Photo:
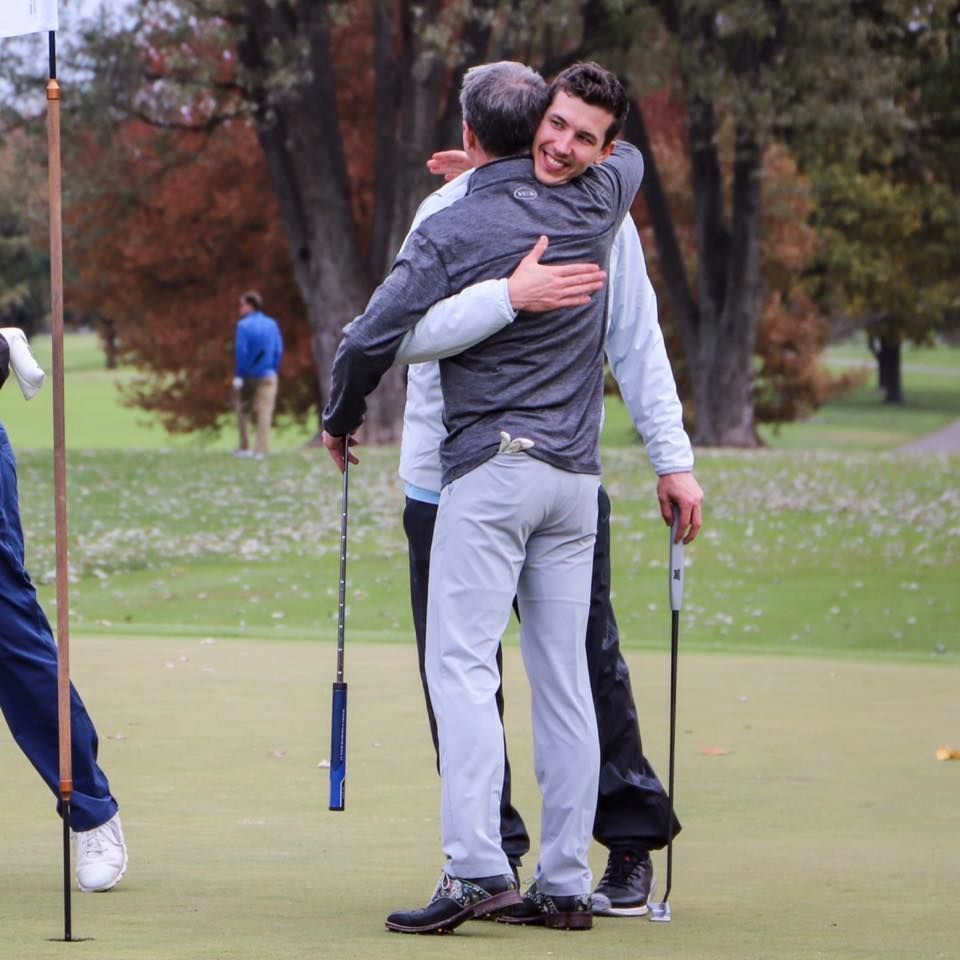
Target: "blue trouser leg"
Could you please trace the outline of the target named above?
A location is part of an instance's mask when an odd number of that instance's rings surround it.
[[[60,792],[58,724],[57,651],[49,625],[24,564],[23,538],[19,513],[15,460],[5,431],[0,424],[0,708],[17,743],[57,798]],[[85,831],[106,822],[118,810],[106,777],[97,764],[98,737],[77,691],[71,687],[72,771],[71,825],[74,830]]]

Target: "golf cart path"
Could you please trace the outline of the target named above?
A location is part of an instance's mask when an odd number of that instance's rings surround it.
[[[955,454],[960,453],[960,419],[941,429],[909,443],[899,449],[906,451],[934,453]]]

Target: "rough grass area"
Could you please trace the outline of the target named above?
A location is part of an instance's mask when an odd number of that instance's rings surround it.
[[[412,647],[348,642],[346,664],[350,693],[346,812],[328,813],[327,769],[334,645],[116,636],[76,638],[73,673],[101,732],[103,761],[120,804],[130,851],[129,874],[114,892],[73,896],[73,936],[93,939],[71,945],[47,941],[62,934],[60,831],[49,794],[8,737],[0,737],[3,869],[0,873],[0,953],[11,960],[80,957],[98,960],[448,960],[668,958],[672,960],[946,960],[955,956],[960,924],[955,902],[960,876],[960,762],[937,762],[934,751],[959,736],[955,671],[924,666],[682,653],[680,669],[676,797],[684,828],[675,845],[672,924],[600,918],[592,932],[566,933],[471,922],[449,937],[407,937],[382,929],[389,910],[425,904],[439,874],[438,786]],[[507,734],[514,774],[515,801],[537,837],[538,803],[530,753],[529,704],[518,651],[506,651]],[[667,771],[668,656],[634,652],[629,659],[647,752],[662,775]],[[592,867],[599,874],[605,855],[594,845]],[[528,880],[536,862],[531,855],[520,872]],[[656,854],[656,870],[662,887],[665,858]]]
[[[706,525],[700,539],[688,549],[683,619],[684,642],[690,649],[897,657],[959,662],[957,573],[960,562],[960,487],[956,480],[957,458],[773,451],[752,454],[705,452],[701,455],[697,473],[707,492]],[[88,451],[70,455],[69,496],[72,625],[78,631],[309,639],[333,635],[337,605],[340,479],[322,452],[282,454],[259,464],[212,452]],[[395,475],[395,450],[365,450],[352,480],[348,615],[353,635],[405,643],[410,633],[406,548],[400,522],[402,498]],[[605,451],[605,481],[613,502],[614,598],[625,645],[658,648],[665,637],[667,532],[656,508],[653,477],[641,447]],[[52,610],[54,554],[50,455],[29,452],[21,455],[21,492],[30,566]]]

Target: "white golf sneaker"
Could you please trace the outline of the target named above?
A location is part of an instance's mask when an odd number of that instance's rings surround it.
[[[97,892],[111,889],[122,879],[127,867],[127,852],[119,816],[115,814],[109,821],[94,829],[74,833],[76,845],[76,871],[79,890],[86,892]]]

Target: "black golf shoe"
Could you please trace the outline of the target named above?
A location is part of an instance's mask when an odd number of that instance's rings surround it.
[[[426,907],[404,911],[397,911],[389,915],[386,921],[386,928],[391,931],[406,933],[445,933],[453,930],[468,919],[484,916],[522,903],[515,878],[511,875],[467,879],[452,877],[444,872],[435,891]]]
[[[522,864],[520,858],[510,857],[509,861],[512,873],[518,888],[520,887],[519,869]],[[499,918],[497,913],[485,913],[472,918],[479,921],[495,921]]]
[[[502,922],[520,925],[543,926],[553,929],[576,930],[591,929],[593,922],[590,894],[570,896],[547,895],[539,890],[535,881],[523,896],[522,903],[497,918]]]
[[[606,869],[592,896],[593,913],[597,915],[624,917],[644,916],[648,911],[648,901],[655,887],[652,864],[649,853],[645,851],[632,852],[611,850]]]

